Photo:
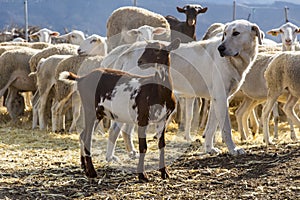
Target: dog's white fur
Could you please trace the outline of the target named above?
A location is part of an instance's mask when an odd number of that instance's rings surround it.
[[[239,154],[244,154],[244,150],[237,148],[232,139],[231,132],[231,127],[228,110],[228,97],[234,93],[239,87],[244,78],[246,73],[250,68],[253,62],[256,58],[258,43],[257,38],[261,44],[261,34],[257,25],[244,20],[237,20],[227,24],[224,31],[223,38],[217,37],[204,41],[193,42],[186,44],[182,44],[171,56],[171,74],[173,81],[175,91],[181,95],[187,97],[203,97],[211,100],[211,105],[208,120],[205,131],[205,151],[209,153],[217,153],[221,151],[213,146],[213,138],[218,126],[222,131],[222,135],[223,139],[227,145],[229,152],[234,155]],[[122,70],[129,71],[133,71],[134,66],[137,66],[137,60],[141,54],[136,52],[142,52],[146,44],[141,42],[132,45],[128,51],[128,54],[124,54],[115,61]],[[223,51],[223,57],[221,57],[218,48],[221,45],[227,49]],[[187,109],[187,115],[191,115]],[[139,73],[135,69],[134,73]]]

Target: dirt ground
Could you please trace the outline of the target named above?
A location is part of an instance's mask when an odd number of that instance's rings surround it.
[[[58,134],[45,131],[31,130],[30,117],[26,116],[17,122],[12,123],[7,115],[2,113],[0,117],[0,199],[89,199],[300,199],[300,142],[290,142],[289,132],[284,123],[280,124],[280,140],[274,145],[266,147],[262,142],[261,135],[245,143],[240,142],[238,133],[233,130],[233,136],[237,145],[245,149],[247,154],[235,157],[228,154],[227,149],[221,141],[218,135],[216,139],[216,146],[221,149],[223,153],[219,155],[208,155],[203,153],[203,140],[200,133],[193,133],[194,142],[186,142],[183,138],[183,133],[179,132],[175,123],[168,127],[167,137],[166,158],[171,176],[169,180],[162,180],[157,169],[158,161],[157,141],[149,133],[148,142],[148,151],[146,156],[147,170],[150,179],[149,183],[139,183],[135,173],[137,159],[130,159],[126,153],[122,138],[118,139],[117,148],[115,154],[120,158],[119,162],[107,163],[105,158],[107,134],[103,135],[95,133],[93,143],[93,161],[98,174],[97,179],[87,179],[80,168],[79,155],[78,133],[66,134]],[[298,138],[300,138],[299,130],[296,129]]]

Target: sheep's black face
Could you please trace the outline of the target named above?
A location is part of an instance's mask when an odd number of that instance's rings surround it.
[[[141,57],[139,58],[138,62],[138,66],[142,69],[146,69],[150,67],[154,67],[154,63],[168,65],[169,57],[169,51],[167,51],[165,46],[164,45],[157,42],[153,43],[149,43],[145,48],[145,50]]]

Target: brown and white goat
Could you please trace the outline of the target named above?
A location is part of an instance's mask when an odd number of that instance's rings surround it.
[[[84,111],[85,121],[85,127],[80,136],[81,148],[81,164],[87,176],[91,178],[96,177],[97,175],[92,162],[91,155],[91,145],[93,129],[96,119],[100,121],[105,117],[123,123],[133,123],[138,125],[139,149],[140,155],[137,170],[139,181],[148,181],[144,166],[144,160],[147,149],[146,136],[146,129],[150,123],[155,123],[160,136],[158,144],[160,154],[159,169],[161,172],[161,177],[164,179],[169,177],[165,164],[164,150],[165,146],[165,128],[169,117],[175,109],[176,101],[173,92],[172,81],[170,75],[170,51],[177,49],[180,43],[178,38],[166,46],[158,42],[148,43],[145,50],[138,61],[138,66],[142,69],[146,69],[152,67],[157,70],[155,74],[151,76],[140,76],[127,73],[122,71],[109,69],[98,69],[85,76],[80,77],[70,72],[62,72],[59,79],[66,82],[73,83],[77,82],[77,86],[81,99]]]
[[[183,7],[184,8],[177,7],[177,11],[180,13],[184,13],[186,16],[186,21],[184,22],[179,21],[178,19],[174,17],[169,15],[165,17],[169,23],[170,25],[171,31],[172,29],[171,36],[172,40],[179,37],[183,43],[191,42],[196,40],[196,35],[195,31],[196,27],[197,15],[201,13],[205,13],[206,12],[208,8],[206,7],[203,8],[201,5],[188,4]]]

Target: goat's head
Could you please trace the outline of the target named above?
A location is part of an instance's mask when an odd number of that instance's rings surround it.
[[[38,39],[40,43],[41,42],[51,43],[51,37],[56,37],[60,35],[58,32],[49,30],[50,29],[44,28],[38,31],[39,32],[34,33],[29,36],[32,39]]]
[[[153,64],[155,63],[167,66],[169,66],[170,52],[178,48],[180,44],[180,39],[176,39],[173,41],[167,46],[159,42],[149,42],[146,46],[144,51],[142,55],[139,59],[138,62],[138,66],[142,69],[146,69],[154,66]]]
[[[295,25],[290,22],[287,22],[280,27],[275,29],[272,29],[266,33],[274,36],[278,36],[276,35],[281,34],[282,43],[284,48],[284,50],[292,50],[292,46],[297,42],[297,34],[300,33],[300,29],[299,27]]]
[[[221,56],[237,56],[242,52],[243,52],[247,51],[251,49],[257,49],[255,48],[259,45],[257,43],[262,44],[262,35],[260,30],[258,26],[255,24],[245,20],[236,20],[227,24],[226,25],[223,34],[222,44],[218,47],[218,50]],[[258,37],[258,43],[257,41],[256,37],[257,39]]]
[[[201,5],[193,4],[188,4],[181,8],[179,7],[177,7],[177,11],[181,13],[185,13],[186,15],[186,21],[189,26],[193,26],[197,24],[196,23],[197,15],[201,13],[205,13],[206,12],[208,8],[206,7],[203,8]]]
[[[80,45],[78,49],[78,54],[81,55],[96,55],[105,56],[107,53],[107,45],[106,40],[105,38],[95,34],[93,34],[84,40]]]

